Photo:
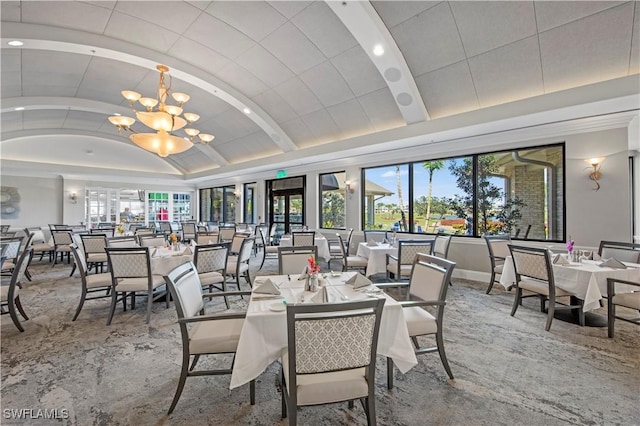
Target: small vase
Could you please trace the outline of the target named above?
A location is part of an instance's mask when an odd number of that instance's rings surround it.
[[[311,274],[313,275],[308,275],[305,288],[306,291],[316,292],[318,289],[318,277],[319,276]]]

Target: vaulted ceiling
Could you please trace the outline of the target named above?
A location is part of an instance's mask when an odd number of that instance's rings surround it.
[[[106,173],[152,174],[187,181],[286,160],[290,161],[324,152],[337,152],[369,135],[372,151],[399,135],[402,129],[494,107],[629,76],[640,82],[640,4],[635,2],[587,1],[442,2],[434,1],[271,1],[1,1],[1,98],[1,151],[3,166],[49,167],[80,174],[100,170]],[[172,89],[192,96],[184,110],[201,115],[195,127],[216,137],[209,145],[195,144],[190,150],[163,159],[142,149],[120,135],[107,118],[115,113],[132,116],[129,105],[119,93],[123,88],[154,97],[158,82],[157,63],[171,68]],[[24,42],[20,47],[7,45],[12,39]],[[385,51],[379,56],[373,52],[377,45]]]

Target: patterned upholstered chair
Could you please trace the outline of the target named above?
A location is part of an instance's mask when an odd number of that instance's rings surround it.
[[[112,302],[107,324],[110,326],[120,294],[126,311],[126,297],[131,295],[131,308],[135,308],[135,295],[141,293],[147,295],[147,305],[146,324],[150,322],[153,301],[166,295],[165,279],[161,276],[152,274],[149,251],[148,247],[118,248],[106,248],[112,280]],[[165,297],[166,308],[169,308],[169,298]]]
[[[537,248],[509,245],[510,252],[513,259],[516,276],[515,286],[516,290],[511,316],[514,316],[524,297],[539,297],[541,303],[540,308],[542,312],[547,312],[547,319],[545,330],[550,330],[555,310],[561,307],[556,306],[557,298],[570,298],[571,293],[555,287],[553,271],[549,251],[544,248]],[[584,316],[581,303],[577,305],[571,305],[569,301],[560,308],[568,309],[577,310],[580,325],[584,325]],[[544,307],[548,300],[548,308]],[[522,293],[527,290],[527,294]]]
[[[300,274],[307,265],[308,267],[308,260],[310,256],[317,260],[318,252],[317,246],[285,247],[280,246],[278,249],[278,269],[280,275]]]
[[[264,263],[267,258],[276,259],[278,258],[278,246],[274,246],[269,244],[267,235],[264,227],[259,227],[257,228],[260,239],[262,251],[262,255],[263,255],[261,264],[259,269],[262,269]]]
[[[106,234],[82,234],[80,236],[84,251],[84,258],[86,261],[85,273],[86,273],[95,267],[95,272],[98,273],[98,268],[100,268],[100,273],[104,272],[104,264],[108,261],[105,249],[107,245]]]
[[[368,263],[368,259],[364,257],[355,255],[349,255],[347,246],[343,241],[341,236],[337,234],[338,244],[341,254],[340,258],[342,265],[342,271],[354,270],[360,270],[365,273]]]
[[[235,226],[221,226],[219,229],[219,242],[222,243],[228,243],[232,241],[234,236],[236,232],[236,230]]]
[[[189,262],[179,266],[164,277],[169,291],[175,303],[182,338],[183,352],[181,373],[177,389],[168,412],[171,415],[179,400],[187,378],[197,376],[231,374],[232,369],[214,369],[193,371],[201,355],[214,355],[235,353],[246,313],[240,312],[217,314],[205,314],[204,302],[203,297],[217,297],[231,295],[249,295],[250,292],[225,292],[202,294],[202,284],[198,277],[198,272],[193,263]],[[255,381],[251,380],[250,385],[250,403],[255,405]],[[193,356],[193,362],[189,364]]]
[[[252,286],[249,270],[249,262],[252,254],[255,237],[247,237],[242,239],[242,243],[237,256],[233,256],[229,255],[227,258],[227,263],[225,275],[235,278],[238,290],[241,290],[240,285],[240,277],[244,276],[247,283]]]
[[[409,287],[408,300],[399,302],[403,307],[403,311],[410,337],[414,344],[416,355],[438,351],[442,363],[450,379],[454,378],[448,363],[443,342],[443,319],[449,280],[456,263],[430,255],[418,254],[412,269],[409,282],[402,285]],[[422,347],[417,338],[421,336],[435,336],[437,346],[429,347]],[[388,389],[393,388],[393,359],[387,358],[387,367]],[[380,288],[399,286],[395,283],[377,284]],[[426,308],[435,310],[434,314],[430,313]]]
[[[22,244],[24,237],[11,237],[7,238],[3,238],[0,240],[2,245],[2,256],[5,258],[3,262],[1,267],[3,276],[7,276],[11,275],[16,266]]]
[[[166,236],[162,234],[151,234],[149,235],[137,235],[138,240],[140,247],[148,247],[152,248],[163,247],[166,245],[167,241]]]
[[[409,277],[415,260],[418,253],[432,254],[434,240],[400,240],[398,243],[398,254],[397,256],[389,254],[386,255],[386,268],[387,278],[390,279],[392,274],[396,281]]]
[[[368,425],[376,425],[375,402],[375,366],[380,320],[385,299],[379,299],[335,304],[287,304],[287,322],[288,348],[282,357],[281,381],[282,387],[282,418],[288,417],[289,425],[297,425],[297,407],[349,401],[351,407],[353,400],[360,400],[365,411]]]
[[[450,235],[437,235],[434,241],[433,248],[433,252],[432,254],[438,257],[445,259],[447,258],[450,244],[452,236]]]
[[[80,300],[72,321],[76,320],[80,313],[86,300],[90,300],[106,298],[110,298],[110,295],[112,280],[110,273],[97,273],[89,275],[87,273],[87,263],[85,258],[76,245],[72,245],[71,250],[80,275],[82,287]],[[103,251],[106,259],[106,254],[103,247]]]
[[[216,229],[216,231],[198,231],[195,238],[197,244],[213,244],[218,243],[219,239],[219,233]]]
[[[491,291],[494,283],[497,282],[496,275],[502,274],[506,257],[510,254],[508,246],[511,242],[510,236],[507,234],[503,235],[484,235],[483,237],[487,245],[488,249],[491,266],[491,275],[489,284],[486,292],[488,295]]]
[[[2,314],[9,314],[13,322],[20,332],[24,332],[24,329],[19,320],[16,309],[26,321],[29,319],[22,306],[19,295],[20,287],[20,283],[24,275],[30,259],[32,255],[32,248],[26,248],[17,259],[15,264],[15,268],[13,268],[11,278],[8,284],[0,286],[0,305]]]
[[[636,243],[632,243],[608,241],[601,241],[599,245],[598,253],[602,259],[614,258],[623,262],[640,263],[640,244]]]
[[[388,235],[386,231],[365,230],[363,231],[364,235],[364,239],[366,243],[367,242],[374,241],[378,243],[382,243],[387,240],[388,240]]]
[[[117,237],[107,238],[107,247],[112,248],[132,248],[139,247],[138,238],[134,236],[121,236]]]
[[[640,319],[638,316],[638,311],[640,311],[640,283],[612,278],[608,278],[607,283],[608,311],[608,338],[614,338],[614,325],[615,319],[626,321],[640,326]],[[635,317],[624,316],[626,317],[617,315],[617,307],[621,307],[635,311]],[[616,293],[616,284],[631,286],[636,288],[634,292]]]
[[[197,232],[196,224],[192,222],[185,222],[181,224],[182,238],[183,241],[189,241],[196,238],[195,237]]]
[[[53,230],[51,231],[54,244],[54,262],[52,268],[57,263],[58,253],[63,261],[65,253],[67,256],[67,263],[70,263],[70,259],[71,253],[70,245],[73,244],[72,236],[71,231],[63,230]]]
[[[226,246],[218,244],[209,244],[205,245],[199,245],[195,246],[194,261],[202,287],[208,287],[208,291],[212,292],[215,288],[220,291],[226,291],[225,273],[227,264],[228,250]],[[225,302],[228,308],[230,307],[225,297]]]
[[[315,245],[315,231],[298,231],[296,232],[292,232],[292,246],[296,247],[307,246],[311,246]]]

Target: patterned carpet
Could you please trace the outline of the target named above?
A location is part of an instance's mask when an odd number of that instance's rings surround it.
[[[105,326],[109,299],[87,302],[77,321],[71,322],[80,294],[79,277],[69,278],[70,266],[35,263],[32,267],[33,281],[26,284],[20,295],[30,320],[22,322],[26,331],[20,334],[6,314],[1,321],[2,382],[1,387],[2,424],[147,425],[269,425],[288,424],[280,419],[280,396],[274,382],[279,368],[273,364],[258,378],[256,406],[250,406],[248,385],[229,392],[229,376],[189,378],[173,415],[165,416],[175,391],[181,364],[181,341],[174,308],[165,309],[164,303],[155,303],[150,325],[144,324],[146,300],[140,299],[136,310],[123,312],[120,304],[110,327]],[[640,328],[618,321],[615,340],[606,338],[606,328],[582,327],[555,319],[550,332],[544,332],[545,315],[539,312],[537,300],[526,300],[514,318],[509,316],[513,294],[496,287],[491,295],[484,294],[485,283],[455,280],[449,291],[444,327],[446,349],[455,380],[449,381],[436,353],[420,356],[418,365],[404,376],[397,372],[394,390],[386,390],[385,359],[378,358],[376,389],[377,422],[382,425],[490,425],[639,424],[640,358]],[[351,410],[344,404],[300,408],[298,418],[302,425],[366,425],[366,418],[359,403]],[[68,420],[11,419],[21,408],[34,411],[21,413],[34,417],[45,414],[36,410],[58,410],[58,416]],[[201,365],[229,366],[232,357],[214,360],[200,360]],[[274,274],[277,260],[268,260],[260,274]],[[246,301],[234,299],[232,309],[242,309]],[[255,276],[260,262],[253,259],[251,276]],[[221,305],[207,305],[208,312],[224,309]],[[604,308],[596,313],[605,316]]]

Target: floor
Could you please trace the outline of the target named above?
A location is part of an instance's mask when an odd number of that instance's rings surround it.
[[[110,326],[106,327],[109,299],[87,302],[78,320],[71,322],[80,294],[79,277],[69,278],[70,266],[35,262],[31,268],[33,281],[25,285],[20,295],[30,320],[24,322],[25,333],[18,332],[7,315],[1,317],[2,382],[1,387],[2,424],[142,425],[269,425],[288,424],[280,418],[280,396],[274,382],[279,368],[274,364],[257,380],[257,404],[250,407],[248,385],[230,392],[228,376],[190,378],[173,415],[165,416],[178,381],[181,359],[181,341],[174,308],[166,309],[163,303],[155,303],[150,326],[145,324],[145,302],[141,300],[136,310],[123,312],[120,305]],[[606,328],[582,327],[555,319],[550,332],[544,332],[545,319],[536,300],[526,300],[514,318],[509,315],[514,294],[495,287],[491,295],[485,295],[485,283],[455,280],[449,290],[445,322],[445,346],[455,380],[449,380],[436,354],[422,355],[416,367],[405,375],[396,372],[395,389],[386,390],[385,359],[378,358],[376,392],[377,422],[381,425],[553,425],[576,424],[621,425],[640,424],[640,328],[618,321],[615,339],[606,338]],[[300,425],[359,425],[367,423],[361,405],[349,410],[346,403],[299,409]],[[260,274],[274,274],[277,260],[268,260]],[[218,366],[230,363],[231,358],[207,361]],[[254,258],[251,269],[254,277],[261,262]],[[245,302],[238,299],[232,308],[241,309]],[[218,305],[207,307],[210,312],[223,308]],[[14,419],[20,411],[28,420]],[[42,418],[58,414],[58,421]],[[607,315],[603,307],[597,314]]]

